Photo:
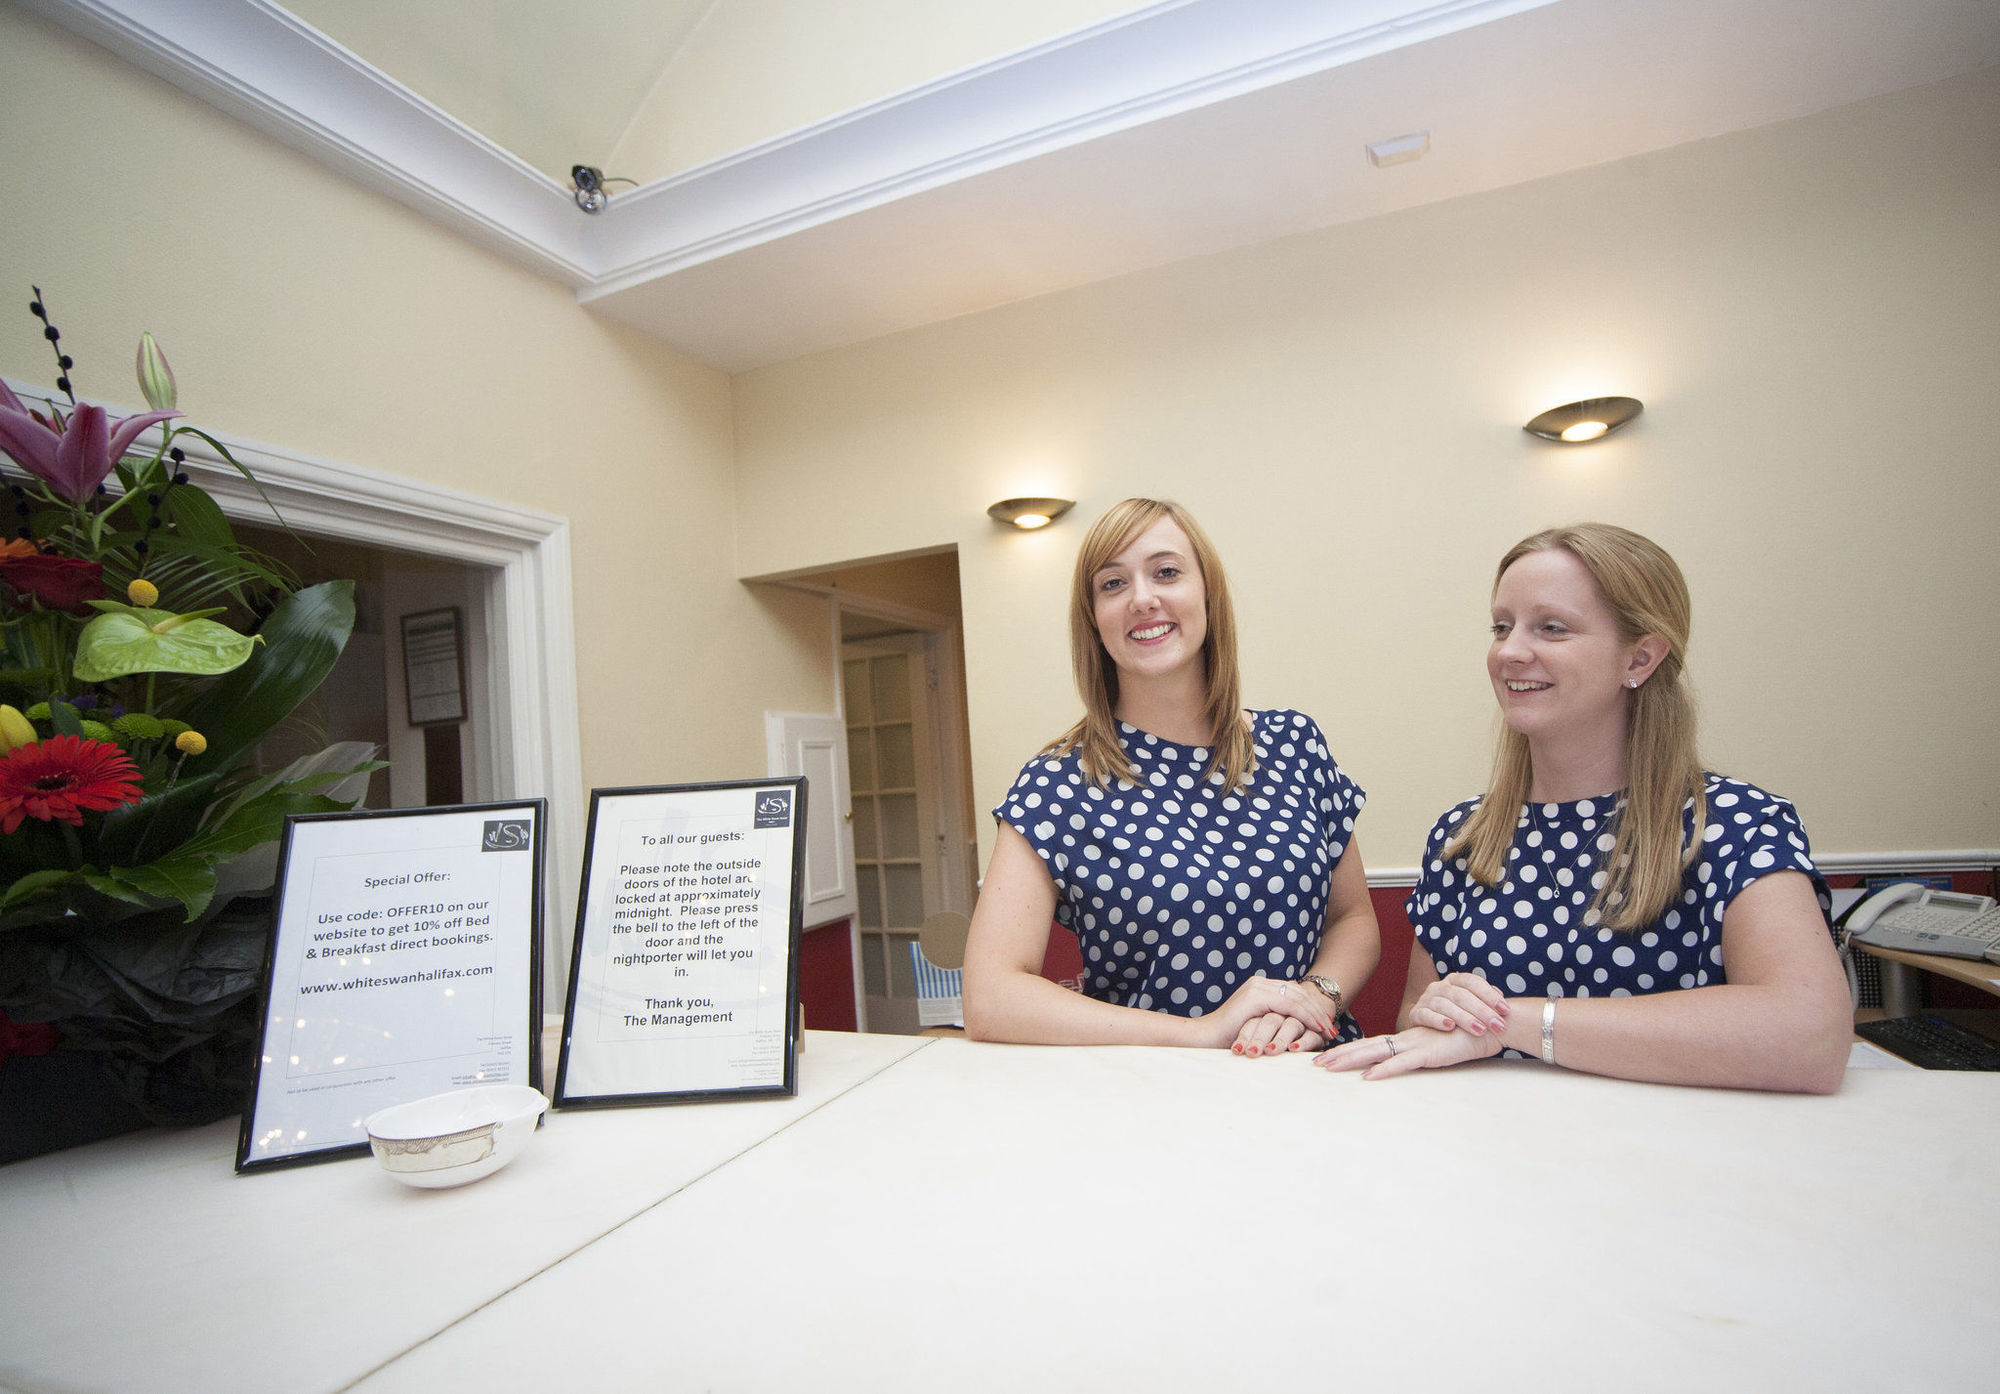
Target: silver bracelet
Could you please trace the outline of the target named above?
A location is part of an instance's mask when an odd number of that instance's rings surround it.
[[[1545,1001],[1542,1017],[1541,1030],[1541,1057],[1544,1062],[1552,1066],[1556,1064],[1555,1049],[1555,1017],[1557,998],[1549,997]]]

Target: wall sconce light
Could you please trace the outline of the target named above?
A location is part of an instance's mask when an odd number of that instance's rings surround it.
[[[1025,497],[1005,500],[991,505],[986,512],[995,520],[1023,530],[1032,530],[1047,526],[1075,506],[1073,500],[1045,497]]]
[[[1524,430],[1545,439],[1565,443],[1582,443],[1599,439],[1617,430],[1637,417],[1644,408],[1638,399],[1620,396],[1589,399],[1553,408],[1538,415],[1525,424]]]

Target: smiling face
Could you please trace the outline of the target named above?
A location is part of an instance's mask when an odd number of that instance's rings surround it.
[[[1493,638],[1486,665],[1507,726],[1527,738],[1532,749],[1556,742],[1612,753],[1622,750],[1632,681],[1645,682],[1667,647],[1657,635],[1627,641],[1591,573],[1572,552],[1556,548],[1529,552],[1512,563],[1500,577],[1492,602]]]
[[[1119,673],[1121,684],[1191,674],[1198,682],[1203,676],[1203,646],[1207,636],[1206,589],[1188,537],[1171,518],[1161,517],[1136,535],[1092,576],[1093,614],[1099,639]]]

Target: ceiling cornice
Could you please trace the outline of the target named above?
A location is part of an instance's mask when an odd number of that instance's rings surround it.
[[[1460,0],[1423,4],[1400,0],[1170,0],[996,59],[621,195],[604,217],[597,275],[586,301],[783,237],[1004,167],[1346,63],[1547,4],[1553,0]]]
[[[23,4],[282,141],[487,246],[577,289],[586,302],[963,179],[1308,74],[1547,4],[1552,0],[1167,0],[849,112],[625,194],[594,219],[574,207],[568,189],[433,105],[269,0],[20,0]]]
[[[560,180],[538,171],[269,0],[17,0],[264,132],[576,292],[579,302],[732,373],[1143,269],[1547,176],[1826,109],[2000,62],[2000,5],[1991,0],[1576,0],[1164,0],[871,103],[625,193],[596,217],[581,212]],[[1385,173],[1367,165],[1362,143],[1422,128],[1440,132],[1433,154]]]
[[[269,0],[19,0],[23,4],[285,143],[481,243],[567,284],[581,288],[596,279],[588,229],[564,187],[394,81]]]

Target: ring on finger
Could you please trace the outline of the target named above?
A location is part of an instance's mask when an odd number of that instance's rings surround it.
[[[1389,1055],[1394,1056],[1398,1050],[1397,1044],[1393,1036],[1388,1036],[1383,1038],[1389,1050]]]

